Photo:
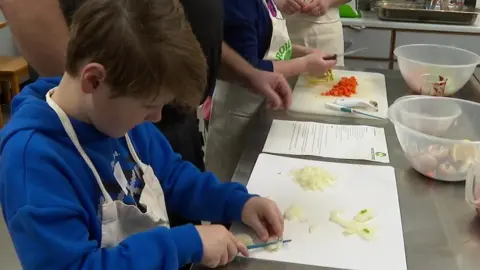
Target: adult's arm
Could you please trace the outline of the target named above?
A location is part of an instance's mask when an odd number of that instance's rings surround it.
[[[291,104],[291,89],[283,75],[271,72],[259,70],[260,69],[255,68],[229,46],[224,41],[222,44],[222,63],[220,71],[220,78],[232,82],[242,85],[265,96],[270,106],[275,109],[278,108],[289,108]]]
[[[247,61],[234,50],[226,43],[222,41],[221,67],[220,68],[219,77],[220,79],[236,83],[242,85],[248,85],[248,78],[252,76],[257,70]]]
[[[258,40],[257,27],[257,16],[259,8],[265,8],[262,3],[258,8],[256,1],[248,0],[249,1],[239,0],[230,0],[225,2],[225,22],[224,26],[225,36],[225,41],[239,54],[253,66],[261,70],[279,73],[287,77],[291,77],[307,71],[306,61],[304,58],[282,61],[272,61],[264,60],[258,55],[259,47],[261,42],[269,42],[269,40]],[[223,52],[222,59],[223,61]]]
[[[64,71],[66,47],[68,40],[68,28],[59,5],[59,0],[0,0],[0,7],[9,25],[18,47],[21,53],[26,59],[29,64],[42,76],[60,76]]]

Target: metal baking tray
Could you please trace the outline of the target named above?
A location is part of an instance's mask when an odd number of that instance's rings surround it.
[[[429,3],[411,3],[406,2],[404,3],[380,1],[376,5],[376,10],[378,18],[382,20],[393,21],[419,22],[424,23],[437,23],[444,24],[467,25],[471,25],[475,22],[480,11],[480,9],[478,9],[461,5],[452,5],[444,6],[432,1]]]

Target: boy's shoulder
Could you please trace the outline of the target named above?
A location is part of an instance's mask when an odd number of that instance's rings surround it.
[[[3,143],[1,151],[0,174],[0,201],[8,218],[18,209],[23,206],[28,205],[46,206],[52,204],[53,200],[47,199],[47,196],[39,195],[45,190],[61,190],[62,194],[71,194],[69,184],[63,175],[61,167],[65,162],[62,157],[62,148],[60,144],[53,139],[35,130],[20,130],[9,137],[7,141]],[[11,209],[8,211],[4,209]]]

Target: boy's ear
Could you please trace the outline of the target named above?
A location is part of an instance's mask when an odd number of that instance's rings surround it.
[[[86,65],[85,65],[82,71],[81,75],[81,79],[82,91],[85,93],[92,93],[96,90],[97,90],[101,83],[105,81],[106,75],[106,71],[103,65],[96,63],[90,63]]]

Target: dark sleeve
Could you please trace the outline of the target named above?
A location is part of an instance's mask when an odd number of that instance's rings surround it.
[[[190,24],[193,32],[200,44],[207,61],[208,69],[207,88],[204,95],[205,100],[214,88],[220,65],[221,55],[221,49],[223,38],[223,0],[180,0],[184,8],[185,13]]]
[[[259,31],[258,27],[263,27],[267,28],[269,26],[261,24],[259,18],[264,7],[259,5],[260,1],[256,0],[224,0],[225,19],[224,20],[224,41],[245,59],[256,68],[267,71],[273,71],[273,63],[270,61],[263,60],[263,55],[259,56],[259,46],[265,42],[270,42],[265,40],[259,40],[258,35]]]

